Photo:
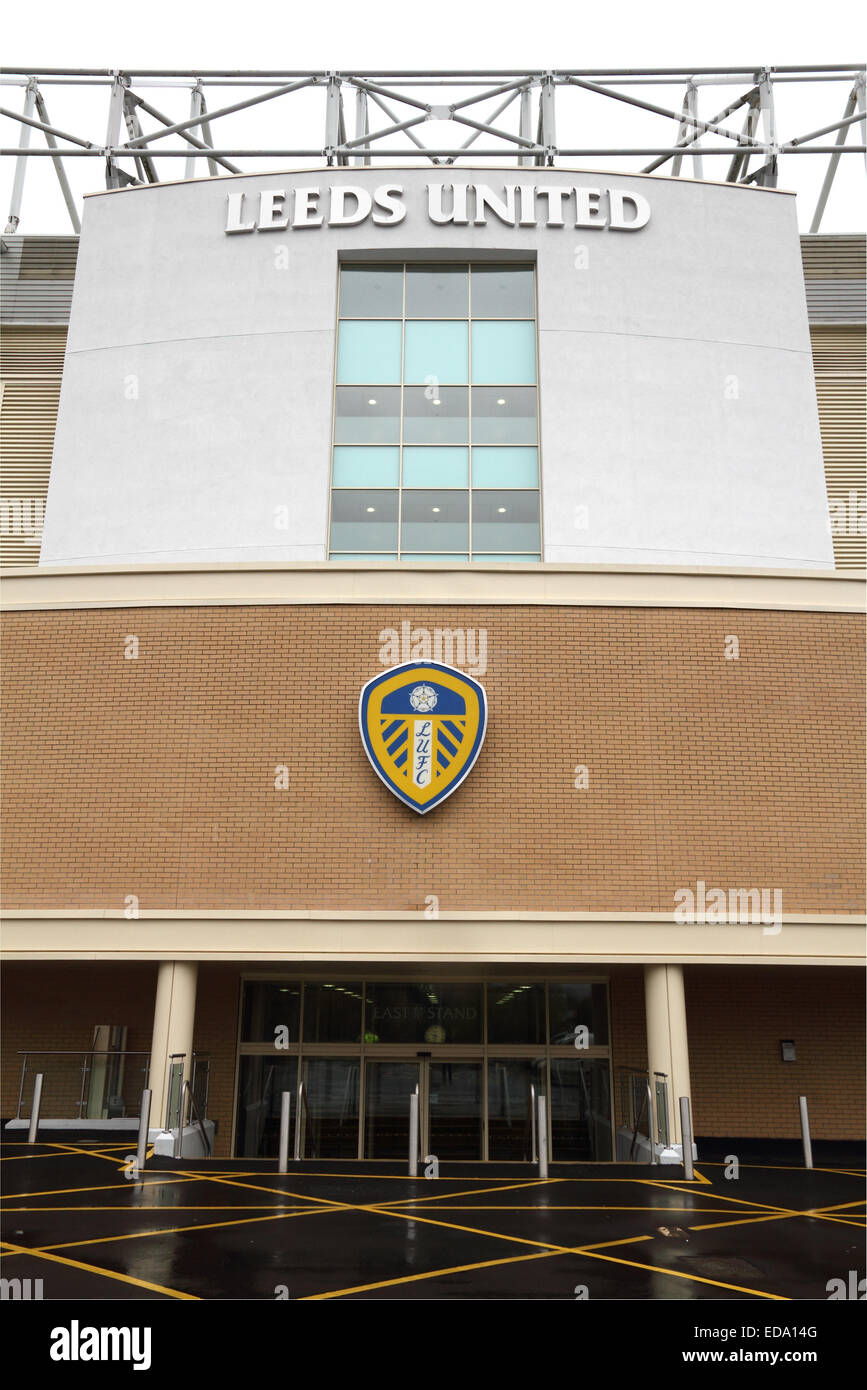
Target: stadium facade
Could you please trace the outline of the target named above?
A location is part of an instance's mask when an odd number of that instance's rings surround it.
[[[698,1141],[794,1139],[805,1094],[815,1139],[863,1137],[863,636],[857,394],[863,371],[863,240],[798,234],[793,197],[779,189],[629,174],[482,166],[442,169],[328,167],[121,188],[88,197],[79,239],[7,237],[5,372],[18,493],[45,516],[40,536],[11,535],[5,584],[5,1117],[27,1118],[33,1073],[44,1072],[43,1118],[108,1125],[131,1121],[147,1077],[157,1124],[171,1118],[181,1075],[216,1126],[216,1153],[258,1158],[275,1154],[280,1092],[303,1093],[296,1135],[299,1157],[390,1159],[406,1155],[411,1093],[420,1092],[422,1151],[443,1159],[517,1161],[532,1157],[531,1093],[546,1096],[551,1160],[613,1160],[651,1129],[657,1157],[680,1154],[679,1096],[690,1096]],[[380,767],[358,730],[361,689],[407,666],[413,706],[393,721],[382,701]],[[485,742],[458,780],[464,726],[448,702],[471,682],[487,695]],[[396,741],[419,736],[427,714],[438,730],[434,768],[416,777]],[[430,776],[456,787],[422,816],[409,803]],[[402,801],[381,772],[415,783]]]

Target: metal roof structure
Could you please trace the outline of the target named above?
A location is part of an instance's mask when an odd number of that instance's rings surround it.
[[[79,231],[78,210],[68,177],[67,160],[85,158],[104,161],[107,188],[195,177],[204,159],[211,175],[261,172],[235,160],[315,160],[336,166],[429,162],[438,167],[457,165],[464,157],[527,167],[556,165],[561,160],[606,157],[636,159],[636,172],[682,176],[689,160],[692,178],[706,178],[704,159],[719,181],[777,187],[781,159],[808,154],[828,161],[809,231],[818,231],[841,156],[867,153],[867,114],[864,66],[842,65],[681,69],[348,72],[125,70],[4,67],[0,84],[24,89],[21,110],[0,107],[18,140],[0,151],[16,160],[6,233],[19,229],[27,161],[37,156],[53,162],[73,231]],[[599,99],[593,128],[604,130],[615,105],[634,118],[635,137],[594,146],[558,142],[557,126],[577,92]],[[106,132],[100,141],[52,125],[46,93],[51,88],[52,106],[59,88],[104,88]],[[775,96],[782,84],[827,84],[827,120],[814,130],[780,134]],[[309,136],[309,108],[302,122],[296,105],[301,94],[320,89],[319,142],[292,142],[292,131]],[[269,139],[251,146],[243,144],[242,114],[267,105]],[[179,89],[189,91],[189,116],[176,121],[161,109],[167,90],[176,101]],[[683,89],[681,102],[667,105],[652,98],[654,86]],[[699,118],[699,97],[705,87],[721,106],[709,118]],[[847,140],[852,127],[860,124],[860,142]],[[34,131],[43,135],[45,146],[30,144]],[[660,120],[671,123],[671,137],[661,134]],[[423,139],[431,125],[433,140]]]

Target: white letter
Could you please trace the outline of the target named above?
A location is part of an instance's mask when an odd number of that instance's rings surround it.
[[[319,197],[319,188],[314,188],[295,189],[295,211],[292,225],[294,229],[302,229],[308,227],[317,227],[322,225],[322,217],[310,217],[317,212],[316,202]]]
[[[620,190],[610,189],[609,193],[610,213],[610,226],[612,230],[636,230],[646,225],[650,219],[651,211],[649,202],[640,194],[627,193]],[[626,202],[631,203],[635,209],[635,217],[627,221],[624,215]]]
[[[576,186],[575,190],[576,200],[576,227],[586,227],[603,228],[606,224],[606,220],[598,204],[601,197],[601,190]]]
[[[546,225],[550,227],[561,227],[565,226],[563,214],[563,201],[573,190],[567,186],[537,186],[536,193],[547,198],[548,202],[548,215]]]
[[[475,185],[475,214],[474,221],[475,225],[485,225],[486,221],[485,212],[487,206],[500,220],[510,225],[515,225],[515,186],[504,186],[505,200],[498,198],[488,185]]]
[[[385,216],[374,212],[372,221],[377,224],[397,224],[404,220],[406,213],[406,207],[399,201],[403,194],[403,188],[398,185],[384,185],[375,189],[373,199],[375,206],[386,212]]]
[[[256,221],[246,223],[242,222],[243,211],[244,193],[232,193],[227,195],[228,208],[225,232],[229,234],[255,231]]]
[[[268,190],[260,193],[259,224],[259,231],[267,231],[287,228],[289,223],[288,212],[283,218],[277,215],[284,213],[283,205],[286,195],[284,190]]]
[[[430,220],[440,225],[444,225],[451,222],[457,225],[468,225],[467,204],[467,185],[428,184],[428,213]],[[452,213],[446,214],[443,210],[443,193],[446,188],[451,188],[453,193],[452,206]]]
[[[536,226],[535,207],[535,188],[530,185],[519,185],[520,211],[519,226]]]
[[[58,1327],[51,1331],[52,1344],[50,1348],[50,1358],[56,1361],[68,1361],[70,1357],[69,1346],[70,1334],[68,1328]]]
[[[372,205],[371,194],[362,188],[347,186],[333,186],[330,191],[330,206],[329,225],[352,225],[364,221],[371,211]],[[350,212],[346,212],[346,200],[347,196],[355,198],[357,203],[356,209]]]

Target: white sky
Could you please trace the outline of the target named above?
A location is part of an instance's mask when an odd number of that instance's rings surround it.
[[[62,0],[45,0],[6,12],[1,60],[5,66],[209,69],[473,69],[647,67],[861,63],[864,59],[862,7],[853,0],[825,0],[818,10],[792,0],[738,1],[719,6],[701,0],[673,5],[625,0],[589,15],[586,5],[442,0],[423,5],[391,0],[365,5],[347,0],[282,8],[263,0],[195,5],[155,0],[143,7],[121,8],[115,0],[90,0],[84,8]],[[558,144],[579,146],[674,144],[674,123],[582,92],[558,92]],[[315,89],[215,123],[215,141],[232,147],[274,144],[277,130],[284,146],[319,148],[324,142],[324,92]],[[777,87],[778,137],[786,140],[841,119],[849,87],[839,83]],[[105,139],[107,90],[43,86],[51,123],[100,144]],[[20,228],[21,233],[68,232],[70,228],[50,159],[28,161]],[[842,157],[821,230],[856,231],[864,226],[864,157],[853,154]],[[827,161],[821,156],[784,157],[779,186],[797,190],[800,226],[807,231]],[[105,185],[101,160],[77,159],[66,163],[76,195]],[[175,121],[188,117],[189,94],[187,90],[156,91],[134,88]],[[709,119],[740,91],[737,87],[703,89],[698,116]],[[682,88],[656,86],[624,89],[659,105],[680,108]],[[638,170],[649,160],[560,160],[561,164]],[[5,159],[0,174],[3,225],[11,191],[15,160]],[[451,147],[455,128],[427,125],[419,132],[428,144],[438,135]],[[238,99],[243,93],[237,88],[208,91],[210,108]],[[161,178],[184,177],[184,160],[172,159],[157,165]],[[728,160],[707,158],[703,176],[724,179]],[[6,86],[0,104],[21,110],[24,91]],[[2,145],[18,144],[19,124],[2,119]],[[288,167],[290,160],[238,161],[244,169]],[[739,111],[725,123],[739,130],[744,115]],[[861,144],[861,125],[855,125],[847,140]],[[515,130],[516,105],[502,119]],[[354,115],[350,96],[346,117],[352,135]],[[41,132],[32,132],[33,147],[45,144]],[[480,136],[479,148],[491,147],[490,137]],[[385,119],[372,109],[371,124]],[[493,113],[493,103],[473,114]],[[430,101],[434,92],[414,93]]]

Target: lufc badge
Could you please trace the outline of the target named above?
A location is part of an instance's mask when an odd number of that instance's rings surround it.
[[[422,815],[437,806],[457,788],[471,770],[479,754],[485,734],[487,713],[484,687],[454,668],[434,662],[416,661],[390,668],[363,685],[359,703],[359,725],[365,749],[376,774],[399,799]]]

